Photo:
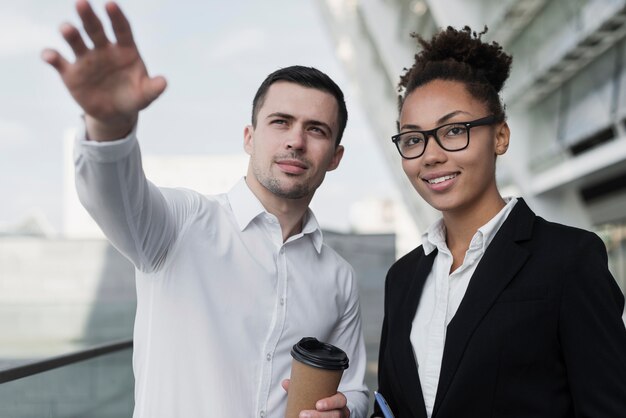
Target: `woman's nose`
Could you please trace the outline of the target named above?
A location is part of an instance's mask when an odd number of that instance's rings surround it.
[[[429,136],[425,146],[424,152],[421,158],[424,164],[431,165],[443,162],[447,159],[447,155],[446,151],[442,148],[436,140],[434,136]]]

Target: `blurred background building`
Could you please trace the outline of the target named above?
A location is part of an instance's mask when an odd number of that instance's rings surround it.
[[[411,65],[417,43],[408,36],[412,31],[427,38],[440,28],[450,25],[458,28],[468,25],[478,33],[488,26],[485,39],[497,41],[514,57],[512,73],[503,93],[512,134],[509,151],[498,162],[498,185],[504,194],[524,197],[538,214],[548,219],[597,231],[607,243],[612,270],[624,290],[626,282],[625,245],[626,210],[626,46],[626,2],[618,0],[347,0],[319,0],[340,58],[378,139],[384,143],[381,149],[417,228],[421,230],[435,220],[437,215],[414,191],[402,171],[396,150],[388,144],[390,136],[396,132],[398,75]]]
[[[411,66],[417,43],[408,36],[413,31],[427,37],[443,26],[470,26],[478,32],[488,25],[487,39],[497,41],[514,56],[513,72],[503,94],[512,133],[510,151],[498,161],[498,181],[503,194],[524,197],[536,212],[547,219],[595,230],[606,242],[611,270],[624,291],[626,284],[626,0],[310,0],[328,38],[318,40],[329,43],[346,82],[340,83],[365,116],[356,118],[376,141],[375,150],[383,156],[380,176],[388,176],[396,191],[388,195],[365,194],[351,202],[345,219],[324,227],[326,241],[355,266],[359,280],[368,360],[368,385],[375,390],[377,351],[382,314],[384,275],[394,260],[419,244],[419,235],[438,215],[417,196],[401,169],[400,158],[389,137],[396,132],[397,106],[397,81],[404,68]],[[16,222],[0,222],[0,369],[113,341],[131,338],[135,304],[132,266],[109,245],[76,200],[70,156],[73,133],[68,133],[58,152],[63,154],[62,224],[59,228],[41,209],[29,212]],[[133,402],[131,358],[128,350],[0,385],[0,417],[129,417]],[[189,187],[205,193],[224,193],[246,171],[247,155],[231,152],[144,153],[144,165],[149,177],[158,185]],[[372,174],[361,172],[367,189]]]

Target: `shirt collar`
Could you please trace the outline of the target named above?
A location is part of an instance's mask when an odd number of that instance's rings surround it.
[[[238,225],[241,231],[245,230],[248,225],[257,217],[262,214],[267,213],[259,200],[252,192],[247,185],[243,176],[233,187],[228,193],[228,199],[232,210]]]
[[[442,217],[430,225],[430,226],[422,236],[422,242],[425,255],[429,255],[436,248],[441,244],[445,245],[445,226]]]
[[[257,218],[261,221],[266,221],[266,217],[261,215],[275,216],[268,213],[258,199],[249,188],[243,176],[227,194],[229,202],[237,223],[241,231],[245,230],[251,222]],[[323,238],[322,231],[316,218],[311,210],[308,208],[304,216],[302,232],[291,238],[295,239],[304,235],[309,235],[317,252],[320,253],[322,248]]]
[[[516,203],[518,199],[514,197],[508,197],[504,199],[506,203],[504,207],[488,222],[477,230],[472,239],[470,245],[470,249],[480,249],[483,253],[491,241],[497,233]],[[443,219],[440,218],[430,226],[422,236],[423,247],[425,255],[429,254],[436,248],[440,247],[447,248],[445,239],[446,231]]]
[[[495,236],[517,202],[517,198],[513,197],[504,198],[506,203],[499,213],[495,216],[487,223],[479,229],[473,238],[470,247],[474,244],[474,245],[482,247],[482,251],[484,252]],[[475,239],[477,243],[474,243]]]
[[[323,236],[322,231],[316,218],[312,211],[308,209],[304,216],[302,232],[303,235],[309,235],[316,250],[319,254],[321,252],[323,240]]]

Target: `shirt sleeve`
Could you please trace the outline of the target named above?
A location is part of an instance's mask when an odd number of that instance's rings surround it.
[[[577,416],[610,417],[624,416],[626,409],[626,331],[622,317],[624,306],[624,296],[607,268],[607,255],[605,245],[595,234],[585,233],[577,246],[577,253],[571,255],[572,265],[568,272],[561,302],[559,332],[571,390]]]
[[[349,368],[345,371],[338,390],[347,397],[347,405],[350,410],[350,418],[362,418],[367,416],[369,399],[368,390],[364,382],[366,363],[366,354],[361,323],[358,289],[353,270],[350,266],[347,294],[348,298],[345,304],[345,311],[331,338],[332,343],[341,348],[347,353],[349,360]]]
[[[156,270],[164,260],[169,246],[174,240],[176,235],[175,222],[168,210],[168,205],[163,195],[158,188],[147,180],[142,167],[140,150],[136,136],[136,126],[127,137],[115,141],[99,142],[87,140],[84,127],[76,139],[74,158],[76,187],[79,200],[114,246],[132,262],[138,270],[148,272]]]

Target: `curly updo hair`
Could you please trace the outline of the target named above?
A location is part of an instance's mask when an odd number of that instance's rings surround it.
[[[499,95],[510,73],[512,61],[512,57],[504,52],[502,48],[497,42],[488,43],[482,42],[481,37],[488,31],[486,26],[482,32],[477,33],[466,26],[460,30],[450,27],[435,34],[430,40],[426,40],[418,34],[412,33],[412,37],[416,38],[422,50],[416,54],[413,66],[402,75],[398,86],[400,111],[407,96],[417,88],[424,85],[433,80],[446,80],[464,83],[469,93],[486,104],[491,114],[495,116],[498,122],[504,121],[506,117],[503,103]]]

